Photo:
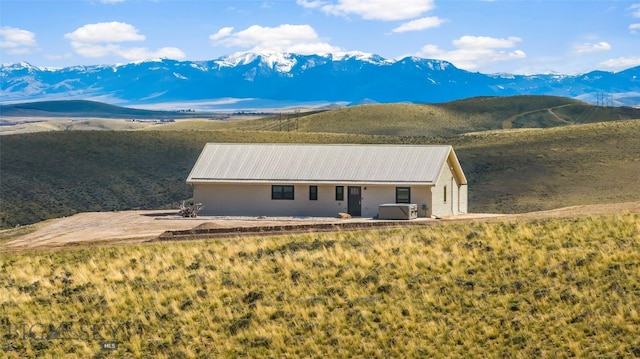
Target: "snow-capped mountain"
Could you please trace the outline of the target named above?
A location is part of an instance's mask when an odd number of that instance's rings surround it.
[[[385,59],[376,55],[358,52],[306,55],[287,53],[248,53],[233,54],[209,61],[180,61],[161,59],[109,66],[77,66],[58,69],[36,67],[27,63],[0,65],[0,94],[2,103],[50,99],[100,99],[104,102],[126,105],[173,102],[205,101],[226,98],[297,102],[356,102],[366,98],[379,102],[441,102],[477,96],[532,94],[567,96],[595,103],[605,98],[613,105],[640,105],[640,66],[616,73],[599,71],[579,75],[541,74],[537,75],[484,74],[464,71],[445,61],[408,57],[396,60]]]

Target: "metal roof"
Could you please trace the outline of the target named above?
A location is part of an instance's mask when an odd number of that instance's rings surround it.
[[[187,179],[187,183],[222,182],[236,182],[259,183],[268,182],[291,183],[360,183],[364,184],[387,183],[432,184],[436,182],[447,159],[452,159],[455,174],[466,184],[466,180],[451,146],[399,145],[353,145],[349,144],[331,145],[303,144],[250,144],[210,143],[205,146]]]

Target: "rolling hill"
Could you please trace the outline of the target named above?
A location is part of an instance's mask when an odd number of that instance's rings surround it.
[[[168,130],[219,130],[224,129],[262,131],[291,131],[315,133],[337,133],[371,135],[404,136],[453,136],[471,132],[517,128],[543,128],[617,120],[640,119],[640,109],[625,107],[599,107],[568,98],[549,96],[509,96],[505,97],[480,97],[439,104],[411,104],[407,103],[362,105],[308,113],[291,113],[254,120],[238,121],[183,121],[153,129]]]
[[[640,150],[636,140],[640,137],[640,120],[640,110],[622,107],[598,107],[567,98],[536,96],[474,98],[436,105],[402,104],[374,104],[248,120],[184,120],[153,127],[151,131],[63,131],[7,135],[2,137],[0,192],[0,227],[8,227],[86,211],[106,211],[130,209],[176,208],[179,202],[192,196],[191,191],[184,181],[205,143],[210,142],[391,143],[450,144],[454,146],[469,180],[470,211],[513,213],[554,208],[562,206],[640,199],[638,183]],[[113,110],[122,114],[133,114],[127,110],[91,102],[37,103],[39,110],[76,112]]]
[[[301,111],[286,110],[277,115],[266,113],[254,113],[251,119],[228,121],[229,113],[218,113],[187,111],[153,111],[122,107],[91,101],[50,101],[5,105],[0,107],[0,114],[8,118],[13,116],[26,117],[45,117],[74,119],[86,117],[112,119],[116,118],[168,120],[179,119],[195,119],[191,122],[182,121],[160,127],[155,125],[151,130],[218,130],[222,129],[260,131],[292,131],[318,133],[344,133],[370,135],[427,136],[450,136],[479,131],[518,128],[542,128],[617,120],[640,118],[640,109],[628,107],[608,107],[596,106],[569,98],[550,96],[496,96],[490,97],[478,97],[438,104],[415,104],[407,103],[358,105],[331,109],[316,109]],[[92,125],[99,130],[119,127],[107,126],[102,122],[83,124],[82,129],[91,129]],[[63,129],[80,128],[71,124],[64,124]],[[126,126],[134,130],[138,127]],[[221,119],[216,122],[209,119]]]
[[[473,212],[515,213],[574,205],[640,200],[639,167],[640,149],[636,142],[640,135],[640,121],[631,120],[527,130],[488,132],[448,137],[367,135],[270,131],[243,131],[225,130],[203,131],[64,131],[2,136],[0,192],[0,221],[3,228],[86,211],[107,211],[131,209],[176,208],[180,202],[193,196],[191,190],[184,181],[206,142],[392,143],[449,144],[454,146],[469,181],[469,210]]]
[[[65,100],[61,101],[41,101],[4,105],[0,105],[0,115],[10,117],[20,116],[23,117],[86,117],[109,118],[143,118],[166,119],[197,117],[203,115],[193,112],[161,111],[146,110],[116,106],[100,102],[83,100]]]

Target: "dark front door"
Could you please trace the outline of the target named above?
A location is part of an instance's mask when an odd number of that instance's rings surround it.
[[[348,213],[352,216],[361,216],[361,187],[357,186],[348,186]]]

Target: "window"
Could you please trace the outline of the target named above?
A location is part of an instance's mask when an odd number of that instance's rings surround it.
[[[336,186],[335,196],[335,200],[338,201],[343,201],[344,199],[344,186]]]
[[[396,187],[396,203],[410,203],[411,201],[411,191],[410,187]]]
[[[309,186],[309,200],[317,200],[318,198],[318,187],[316,186]]]
[[[272,200],[282,200],[280,199],[289,200],[293,200],[294,198],[294,186],[290,185],[273,185],[272,188]]]
[[[444,186],[444,201],[446,204],[447,200],[447,186]]]

